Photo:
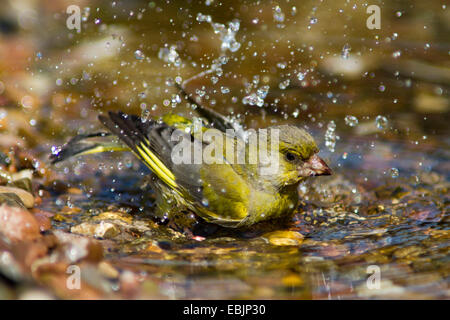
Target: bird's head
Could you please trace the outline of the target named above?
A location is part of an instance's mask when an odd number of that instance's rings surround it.
[[[298,127],[291,125],[280,125],[270,127],[269,130],[278,130],[278,164],[277,174],[273,175],[274,182],[280,187],[290,185],[296,184],[311,176],[331,175],[332,171],[328,166],[317,154],[319,150],[312,136],[304,130]]]

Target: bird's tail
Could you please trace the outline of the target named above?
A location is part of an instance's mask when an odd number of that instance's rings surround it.
[[[110,137],[111,133],[104,132],[91,133],[93,134],[78,135],[74,137],[67,143],[63,146],[52,151],[50,158],[52,164],[63,161],[71,157],[75,156],[91,154],[104,152],[125,151],[129,151],[129,148],[117,142],[109,141],[105,141],[104,137]]]
[[[120,112],[116,113],[110,111],[107,116],[101,115],[99,117],[100,122],[122,141],[138,158],[142,160],[157,177],[166,183],[169,187],[178,192],[178,185],[175,180],[175,176],[168,166],[170,162],[170,152],[171,148],[168,144],[170,140],[170,134],[176,128],[172,128],[165,124],[157,124],[157,122],[150,120],[143,122],[138,116],[130,115]],[[164,160],[163,154],[167,154]]]

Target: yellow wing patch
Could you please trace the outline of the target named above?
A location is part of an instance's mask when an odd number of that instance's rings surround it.
[[[155,154],[142,142],[138,146],[137,144],[136,148],[139,154],[149,168],[164,182],[169,186],[176,191],[178,191],[178,185],[175,180],[175,176],[173,174]]]
[[[78,154],[79,155],[86,155],[98,153],[107,152],[112,152],[129,151],[129,147],[114,146],[100,145],[96,147],[85,151]]]

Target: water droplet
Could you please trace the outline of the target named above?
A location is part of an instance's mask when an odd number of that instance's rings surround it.
[[[230,92],[230,89],[228,87],[222,86],[221,88],[221,92],[224,94],[226,94]]]
[[[150,117],[150,111],[147,109],[143,109],[141,115],[141,122],[143,123],[147,122]]]
[[[206,22],[210,23],[213,28],[215,34],[219,34],[220,38],[222,42],[221,47],[222,53],[228,50],[232,52],[236,52],[240,48],[241,44],[236,41],[235,37],[240,28],[240,22],[237,18],[228,23],[228,28],[223,24],[213,22],[211,16],[198,13],[196,19],[200,22]]]
[[[341,53],[341,57],[344,59],[348,59],[349,58],[349,54],[351,50],[351,46],[347,43],[343,46]]]
[[[303,81],[305,79],[306,73],[307,72],[298,72],[297,75],[297,77],[299,81]]]
[[[146,57],[145,56],[142,52],[141,50],[136,50],[134,53],[135,58],[138,60],[142,60]]]
[[[356,127],[354,126],[358,125],[358,120],[355,116],[347,115],[345,118],[345,122],[348,126],[352,127]]]
[[[290,80],[288,79],[285,80],[280,83],[279,84],[279,88],[282,90],[286,89],[289,85],[290,84]]]
[[[294,16],[297,14],[297,10],[296,6],[293,6],[291,9],[291,15]]]
[[[273,8],[273,17],[275,21],[280,23],[284,22],[285,17],[284,13],[283,13],[281,8],[278,5]]]
[[[202,204],[206,207],[210,206],[209,205],[209,203],[208,199],[204,198],[202,200]]]
[[[325,135],[325,146],[332,152],[336,151],[335,150],[335,148],[337,137],[335,133],[336,127],[336,125],[334,121],[330,121],[327,126],[327,129]]]
[[[196,19],[199,22],[212,22],[212,19],[210,15],[203,15],[202,13],[198,13]]]
[[[251,95],[246,96],[242,99],[242,103],[245,105],[255,105],[259,107],[262,107],[264,104],[264,99],[262,99],[259,97],[254,93],[250,94]]]
[[[277,67],[280,69],[285,69],[287,65],[285,62],[279,62],[278,64],[277,62]]]
[[[410,79],[406,79],[405,82],[405,86],[407,87],[411,87],[412,83],[412,80]]]
[[[52,155],[56,156],[59,155],[60,151],[61,153],[62,148],[59,146],[53,146],[52,145],[51,150]]]
[[[377,128],[380,129],[386,129],[388,124],[388,120],[385,116],[379,115],[378,115],[375,120]]]
[[[174,108],[175,108],[177,104],[181,103],[181,99],[179,95],[177,94],[173,94],[172,97],[171,101],[173,109]]]
[[[178,54],[176,50],[176,47],[177,46],[173,45],[169,48],[165,47],[160,49],[158,54],[158,58],[168,63],[174,64],[178,68],[181,64],[181,59]]]
[[[399,170],[396,168],[391,168],[389,171],[389,175],[393,178],[398,178],[399,176]]]
[[[395,58],[397,58],[401,56],[401,51],[399,50],[394,52],[393,52],[392,56]]]
[[[311,17],[310,20],[310,24],[316,24],[318,21],[318,19],[314,17]]]
[[[216,84],[219,80],[218,77],[212,76],[210,80],[211,80],[212,84]]]
[[[0,120],[4,119],[4,117],[5,119],[7,115],[7,111],[3,109],[0,109]]]

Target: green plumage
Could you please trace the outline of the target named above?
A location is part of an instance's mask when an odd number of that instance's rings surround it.
[[[203,126],[202,131],[196,131],[195,125],[191,120],[175,115],[166,115],[159,121],[149,120],[143,121],[137,116],[111,112],[106,116],[99,116],[100,122],[122,142],[122,146],[109,144],[112,149],[130,150],[149,167],[154,177],[153,186],[158,196],[158,210],[156,214],[171,219],[174,212],[192,211],[207,221],[228,227],[238,227],[249,226],[261,221],[287,217],[295,210],[298,199],[297,185],[308,176],[326,174],[331,174],[330,170],[322,160],[315,155],[318,149],[312,137],[304,130],[294,126],[285,125],[270,127],[267,134],[276,129],[279,134],[279,143],[276,150],[272,150],[269,142],[266,146],[258,145],[257,163],[249,161],[252,145],[243,136],[244,131],[225,117],[207,108],[199,107]],[[170,139],[176,130],[194,146],[207,128],[214,129],[213,133],[222,139],[202,140],[200,145],[203,152],[210,151],[209,155],[216,161],[212,163],[174,163],[173,152],[178,142]],[[87,144],[83,141],[94,136],[86,136],[74,139],[63,148],[60,153],[52,156],[53,162],[64,160],[69,156],[108,150],[99,143]],[[279,159],[277,170],[268,174],[261,174],[262,170],[259,157],[261,151],[276,153]],[[225,132],[228,128],[240,130],[237,136],[231,136]],[[235,159],[246,159],[242,163]],[[228,151],[231,145],[233,152]]]

